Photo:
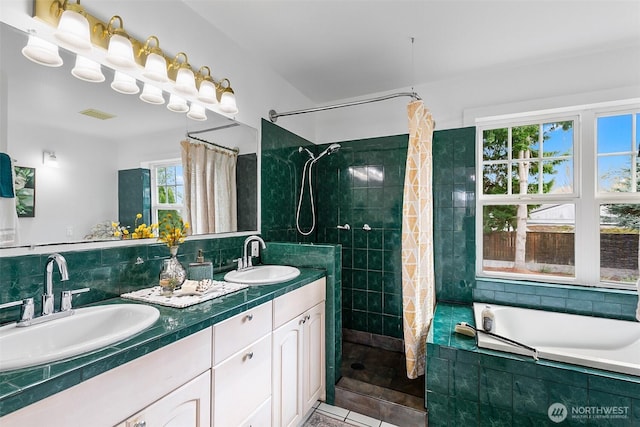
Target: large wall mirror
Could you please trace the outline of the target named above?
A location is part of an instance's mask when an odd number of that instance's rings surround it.
[[[203,139],[225,147],[238,148],[235,178],[237,196],[227,203],[234,203],[235,229],[205,230],[194,234],[202,234],[253,231],[258,230],[258,175],[257,170],[258,130],[207,109],[207,121],[196,121],[167,109],[168,93],[163,93],[165,105],[153,105],[140,101],[139,94],[127,95],[114,91],[110,86],[115,71],[103,65],[102,71],[106,78],[103,83],[90,83],[73,77],[71,71],[75,64],[75,54],[59,49],[64,63],[61,67],[46,67],[29,61],[21,53],[29,35],[1,22],[0,32],[0,152],[8,152],[26,182],[34,172],[35,180],[28,183],[34,195],[33,211],[19,218],[19,239],[15,247],[103,240],[113,240],[113,236],[104,236],[96,231],[96,226],[113,222],[134,223],[136,206],[126,218],[121,218],[124,192],[137,184],[123,179],[123,171],[148,170],[152,184],[144,195],[157,208],[158,198],[178,204],[184,199],[182,175],[181,142],[191,133],[190,142],[201,144]],[[49,164],[50,153],[55,153],[58,168]],[[145,212],[145,220],[154,221],[152,211],[149,218]],[[104,119],[103,112],[114,117]],[[210,203],[224,203],[217,199]]]

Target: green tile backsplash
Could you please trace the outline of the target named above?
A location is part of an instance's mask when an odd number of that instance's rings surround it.
[[[116,297],[123,293],[147,287],[156,283],[163,259],[169,257],[169,252],[165,245],[149,240],[149,245],[128,246],[76,251],[60,252],[66,259],[69,271],[69,280],[63,283],[59,279],[59,273],[54,268],[54,294],[59,295],[61,291],[90,287],[92,291],[74,296],[74,305],[79,306]],[[48,255],[31,255],[25,256],[0,258],[0,302],[14,301],[30,297],[34,298],[37,314],[40,310],[40,296],[43,290],[44,264]],[[231,237],[188,241],[181,245],[178,256],[183,265],[195,261],[198,249],[202,249],[206,260],[211,260],[217,270],[233,267],[233,259],[241,256],[244,237]],[[0,311],[0,323],[18,320],[20,308],[12,308]],[[145,262],[136,264],[138,256]]]

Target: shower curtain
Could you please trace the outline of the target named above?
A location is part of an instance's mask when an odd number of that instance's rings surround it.
[[[426,338],[433,315],[435,300],[435,286],[433,256],[432,156],[432,137],[434,124],[430,111],[426,108],[421,100],[411,102],[408,106],[409,130],[409,143],[407,157],[404,190],[402,230],[402,274],[403,322],[407,376],[413,379],[425,373],[425,348]]]
[[[181,146],[185,194],[185,204],[187,208],[186,221],[190,223],[192,234],[204,234],[237,231],[237,202],[236,175],[237,153],[207,145],[183,140]]]

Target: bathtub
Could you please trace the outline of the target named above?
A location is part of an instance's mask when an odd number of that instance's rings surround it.
[[[640,376],[640,323],[636,322],[520,308],[483,303],[474,303],[474,314],[476,326],[480,329],[482,324],[481,312],[489,304],[495,315],[493,332],[537,349],[539,358]],[[477,337],[478,347],[532,356],[532,351],[505,342],[478,331]]]

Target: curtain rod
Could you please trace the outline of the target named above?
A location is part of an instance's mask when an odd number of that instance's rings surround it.
[[[417,101],[423,99],[415,92],[400,92],[374,98],[331,105],[305,109],[296,110],[287,112],[278,113],[274,110],[269,110],[269,118],[272,123],[276,122],[278,117],[308,113],[352,106],[369,103],[377,102],[398,97],[410,97]]]
[[[221,149],[230,151],[236,154],[240,153],[238,148],[231,148],[205,140],[194,136],[191,134],[196,133],[205,132],[206,130],[205,131],[191,132],[187,132],[186,136],[189,138],[214,146]],[[230,128],[230,125],[225,126]]]

